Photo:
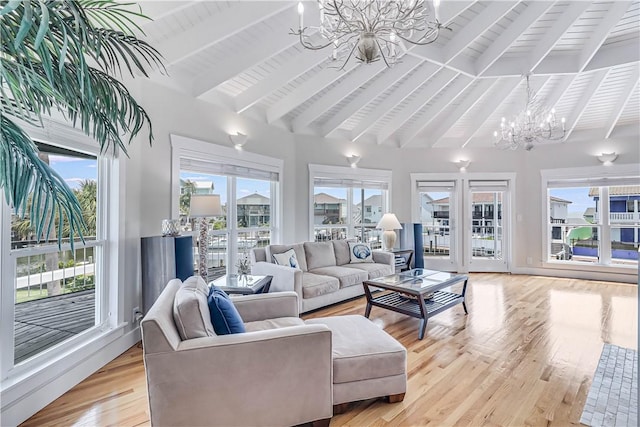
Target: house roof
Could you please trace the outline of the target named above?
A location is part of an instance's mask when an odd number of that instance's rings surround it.
[[[268,205],[271,199],[258,193],[254,193],[237,199],[237,204],[242,205]]]
[[[610,186],[609,189],[609,196],[621,196],[640,195],[640,186]],[[589,197],[599,196],[599,190],[596,186],[589,189]]]
[[[640,121],[640,91],[638,81],[640,1],[442,1],[438,18],[452,31],[441,31],[437,42],[422,47],[407,43],[401,62],[389,69],[382,60],[362,65],[352,58],[342,72],[330,58],[331,48],[316,51],[302,48],[298,37],[288,33],[298,25],[297,1],[178,2],[174,1],[140,2],[141,11],[154,20],[142,22],[143,38],[163,54],[170,78],[160,74],[150,77],[156,82],[184,92],[200,102],[234,106],[233,111],[246,118],[265,117],[269,123],[297,134],[311,134],[392,147],[493,148],[493,132],[499,125],[501,117],[519,113],[526,99],[526,84],[521,75],[529,72],[531,89],[540,103],[556,109],[558,118],[566,117],[568,138],[576,130],[601,138],[615,136],[631,129],[637,135]],[[307,7],[304,12],[305,25],[318,26],[319,9]],[[433,20],[432,10],[426,20]]]
[[[339,204],[344,202],[344,199],[337,198],[326,193],[319,193],[314,195],[314,203],[319,204]]]
[[[570,204],[574,202],[570,201],[553,196],[549,196],[549,200],[557,203]]]
[[[595,211],[596,212],[594,207],[590,207],[586,209],[583,215],[585,217],[592,217],[595,215]]]

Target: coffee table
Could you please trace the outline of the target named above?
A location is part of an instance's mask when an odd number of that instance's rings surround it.
[[[245,275],[241,276],[234,274],[230,274],[219,277],[208,284],[217,286],[228,294],[235,294],[246,295],[264,293],[268,293],[271,285],[272,276]]]
[[[423,339],[426,329],[427,319],[462,302],[464,313],[468,313],[465,301],[465,295],[468,280],[468,276],[426,269],[413,269],[404,272],[369,280],[363,282],[367,302],[365,317],[369,317],[372,306],[383,308],[421,319],[420,328],[418,338]],[[442,290],[443,289],[464,281],[462,293],[460,294]],[[386,291],[373,296],[370,288],[377,288]]]

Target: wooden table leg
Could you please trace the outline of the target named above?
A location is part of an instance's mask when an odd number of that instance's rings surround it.
[[[465,314],[468,314],[468,312],[466,304],[466,291],[468,279],[466,280],[465,280],[462,293],[463,301],[462,303]]]

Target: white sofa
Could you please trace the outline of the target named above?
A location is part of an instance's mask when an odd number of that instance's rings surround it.
[[[373,262],[361,263],[351,263],[348,240],[334,240],[325,242],[307,242],[288,245],[270,245],[263,248],[255,248],[251,250],[252,273],[258,275],[273,275],[270,291],[294,291],[299,295],[300,312],[302,313],[365,294],[362,281],[394,273],[394,257],[392,253],[379,250],[373,250]],[[272,255],[285,252],[291,249],[295,251],[299,269],[275,264]]]

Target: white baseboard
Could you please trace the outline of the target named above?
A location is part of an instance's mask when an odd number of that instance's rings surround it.
[[[564,269],[536,268],[521,268],[512,268],[512,273],[515,274],[531,275],[555,277],[570,278],[589,280],[593,280],[617,282],[638,284],[638,274],[630,271],[629,274],[589,271],[582,270]]]
[[[45,371],[34,376],[22,382],[2,391],[0,421],[0,426],[16,426],[23,422],[118,356],[140,341],[140,328],[135,329],[115,339],[85,355],[78,357],[82,360],[76,360],[72,357],[60,360],[47,367]],[[76,353],[83,353],[82,348]]]

